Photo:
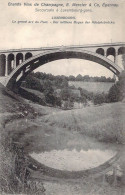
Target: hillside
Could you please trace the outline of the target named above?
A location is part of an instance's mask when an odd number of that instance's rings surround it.
[[[101,106],[87,107],[83,109],[68,111],[62,111],[57,114],[45,116],[42,119],[42,121],[48,123],[53,126],[69,129],[67,130],[73,130],[81,132],[83,134],[94,137],[101,141],[110,142],[119,142],[121,143],[125,141],[125,122],[124,118],[125,114],[125,104],[120,102],[118,103],[105,104]]]

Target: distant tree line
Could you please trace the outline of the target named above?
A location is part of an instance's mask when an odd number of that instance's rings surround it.
[[[76,76],[76,77],[72,75],[71,74],[68,78],[67,76],[68,81],[78,81],[93,82],[115,82],[115,78],[109,78],[111,77],[106,78],[105,76],[97,77],[99,76],[92,77],[88,75],[81,76],[83,75],[80,74]]]
[[[57,81],[60,82],[58,81],[62,82],[62,80],[73,81],[78,81],[93,82],[115,82],[115,78],[111,78],[111,77],[106,78],[105,76],[97,77],[99,76],[92,77],[88,75],[81,76],[83,75],[79,74],[76,76],[71,75],[69,76],[60,75],[54,76],[55,75],[39,72],[35,72],[37,73],[32,73],[34,77],[35,75],[35,77],[43,80],[47,79],[52,80],[50,81],[55,80],[57,83]]]

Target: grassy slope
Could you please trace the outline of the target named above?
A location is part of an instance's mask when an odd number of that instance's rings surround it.
[[[73,129],[89,136],[91,136],[95,137],[99,140],[104,141],[108,141],[119,142],[121,143],[125,141],[125,113],[125,104],[123,103],[115,103],[111,104],[106,104],[102,106],[94,107],[88,107],[83,109],[77,110],[67,111],[63,111],[57,114],[45,116],[42,121],[45,122],[49,123],[51,125],[66,128],[70,130]]]
[[[125,111],[124,103],[104,104],[106,105],[95,107],[89,107],[82,109],[75,110],[69,111],[61,111],[54,108],[50,108],[30,103],[38,112],[41,110],[47,114],[34,120],[29,120],[23,119],[15,121],[10,124],[6,125],[6,128],[12,133],[16,140],[17,140],[25,146],[25,150],[30,152],[35,151],[47,150],[71,147],[77,145],[79,149],[81,147],[88,148],[88,142],[90,146],[90,142],[92,149],[97,146],[92,145],[91,141],[86,139],[84,135],[91,137],[95,137],[99,141],[117,143],[123,143],[125,139],[124,133],[125,125],[124,119]],[[83,143],[83,140],[87,140]],[[14,131],[14,127],[16,127]]]
[[[106,104],[102,106],[94,107],[89,107],[82,109],[75,110],[69,111],[60,111],[59,109],[51,108],[32,103],[29,104],[29,101],[25,101],[30,105],[29,108],[29,114],[33,113],[34,108],[38,113],[40,113],[47,116],[40,117],[40,121],[39,120],[39,119],[35,121],[37,126],[37,122],[42,122],[41,126],[48,126],[49,129],[60,128],[60,131],[64,129],[69,130],[69,131],[74,130],[83,134],[97,138],[99,140],[107,142],[118,142],[123,143],[125,140],[125,131],[124,133],[125,125],[124,119],[125,113],[125,105],[124,103],[120,103]],[[24,112],[26,109],[27,111],[27,107],[11,97],[7,96],[8,95],[3,93],[0,93],[0,113],[2,113],[2,115],[6,113],[12,114],[13,113],[17,114],[19,112],[25,113]],[[0,91],[4,91],[2,87],[1,86]],[[25,128],[25,121],[23,121],[24,126]],[[47,128],[43,128],[40,130],[44,129],[45,130]],[[20,129],[21,125],[20,128],[18,125],[18,129]]]

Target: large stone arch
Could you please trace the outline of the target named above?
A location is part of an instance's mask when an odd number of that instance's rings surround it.
[[[78,50],[72,49],[65,49],[63,50],[58,50],[45,52],[31,58],[25,61],[16,68],[9,76],[6,81],[6,86],[11,89],[15,88],[14,87],[14,86],[18,86],[20,85],[22,80],[31,72],[40,66],[52,61],[63,59],[75,58],[78,59],[83,59],[95,62],[107,68],[111,71],[118,76],[122,70],[121,68],[116,65],[111,61],[105,57],[101,55],[88,51],[77,49]]]

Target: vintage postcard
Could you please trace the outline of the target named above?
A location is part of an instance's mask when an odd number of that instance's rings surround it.
[[[0,194],[41,195],[125,195],[125,34],[125,0],[12,0],[1,0],[0,3]]]

